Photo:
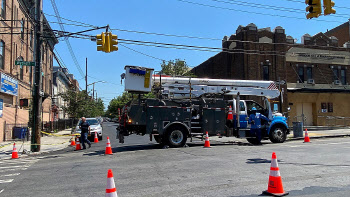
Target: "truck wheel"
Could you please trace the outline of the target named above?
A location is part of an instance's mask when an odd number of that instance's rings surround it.
[[[276,143],[283,143],[286,139],[287,135],[286,133],[286,129],[283,127],[277,126],[273,126],[270,130],[269,137],[271,142]]]
[[[187,134],[186,130],[181,127],[177,126],[175,126],[168,129],[165,135],[164,142],[166,144],[173,148],[182,147],[186,144],[187,138]]]

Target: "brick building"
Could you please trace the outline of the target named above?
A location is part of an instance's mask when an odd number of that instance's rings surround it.
[[[325,32],[325,35],[329,37],[334,36],[338,39],[338,46],[343,46],[348,42],[350,45],[350,31],[349,33],[350,28],[349,25],[350,21],[348,22],[346,22],[341,25],[338,26],[330,30],[327,30],[327,32]]]
[[[270,28],[258,29],[255,24],[250,24],[245,27],[241,26],[238,27],[235,34],[229,37],[225,36],[222,42],[223,51],[210,58],[198,66],[192,69],[192,72],[199,77],[254,80],[272,80],[281,82],[280,89],[282,93],[282,97],[272,101],[275,108],[279,108],[282,112],[288,112],[290,122],[304,119],[304,125],[325,125],[325,116],[335,116],[350,117],[350,104],[347,102],[350,98],[350,87],[347,82],[350,76],[348,69],[350,65],[350,52],[349,48],[339,47],[339,41],[335,36],[328,37],[323,33],[319,33],[313,36],[306,34],[302,37],[302,44],[296,44],[293,37],[285,35],[285,29],[278,26],[272,32]]]
[[[24,0],[14,0],[12,1],[0,0],[0,27],[4,33],[0,35],[0,65],[1,79],[0,102],[0,106],[2,110],[0,114],[0,141],[11,138],[12,128],[15,125],[27,125],[29,120],[29,107],[31,100],[34,68],[30,66],[23,66],[15,65],[15,60],[24,61],[33,61],[34,33],[33,9],[34,5],[34,1]],[[45,34],[43,39],[43,43],[41,47],[42,69],[42,90],[46,98],[42,104],[42,120],[47,122],[50,118],[51,102],[51,93],[53,58],[53,53],[54,45],[58,42],[45,18],[43,26]]]

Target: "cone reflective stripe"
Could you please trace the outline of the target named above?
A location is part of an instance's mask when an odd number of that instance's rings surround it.
[[[306,142],[310,142],[310,138],[309,138],[307,129],[305,129],[305,131],[304,144]]]
[[[73,137],[71,140],[71,146],[75,146],[76,145],[75,140]]]
[[[231,105],[229,108],[227,119],[228,120],[233,120],[233,116],[232,107]]]
[[[105,197],[116,197],[118,196],[116,190],[117,192],[115,185],[113,174],[112,170],[110,169],[108,170],[107,179],[107,184]]]
[[[210,148],[210,143],[208,133],[207,131],[206,134],[205,141],[204,148]]]
[[[81,144],[80,146],[79,136],[76,141],[76,150],[81,150]]]
[[[19,157],[18,158],[18,153],[14,142],[12,154],[12,159],[18,159]]]
[[[105,154],[113,154],[112,151],[110,143],[110,140],[108,136],[107,138],[107,142],[106,147]]]
[[[98,143],[99,141],[98,142],[97,132],[95,132],[94,143]]]
[[[283,187],[282,180],[279,170],[276,153],[274,152],[273,151],[272,155],[270,171],[268,186],[268,190],[267,190],[262,193],[265,194],[275,196],[284,196],[289,194],[289,193],[284,191]]]

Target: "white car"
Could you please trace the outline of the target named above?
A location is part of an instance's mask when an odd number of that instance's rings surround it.
[[[91,138],[94,138],[96,132],[97,132],[99,140],[102,140],[103,138],[102,127],[99,121],[95,118],[86,118],[86,121],[90,124],[91,134]],[[80,123],[81,125],[82,120],[79,120],[78,124],[77,124],[75,132],[77,133],[81,133],[81,129],[79,127]]]

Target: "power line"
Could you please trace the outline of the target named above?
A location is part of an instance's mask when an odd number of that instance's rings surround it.
[[[288,18],[302,20],[308,20],[305,18],[297,17],[281,15],[276,14],[264,13],[249,11],[248,11],[237,9],[222,7],[211,5],[194,2],[185,0],[176,0],[178,1],[190,4],[203,6],[205,7],[209,7],[219,9],[228,10],[232,11],[248,13],[253,14],[264,15],[277,17]],[[342,23],[339,21],[324,20],[320,19],[311,19],[315,21],[329,22],[338,23]]]
[[[77,68],[79,72],[82,77],[84,76],[84,72],[83,72],[79,63],[75,55],[70,43],[67,36],[64,39],[68,48],[69,52],[70,53],[74,63]],[[62,31],[65,31],[63,24],[60,22],[62,22],[59,14],[58,9],[56,5],[55,0],[51,0],[51,3],[54,10],[56,16],[59,23],[59,25]]]
[[[210,0],[213,1],[228,4],[243,6],[253,7],[258,8],[262,8],[272,10],[287,12],[296,13],[296,12],[300,13],[304,13],[306,12],[300,9],[284,7],[268,5],[264,4],[253,3],[240,1],[236,0],[230,0],[226,1],[220,0]],[[349,18],[346,16],[350,16],[350,15],[345,14],[341,14],[337,13],[337,15],[329,15],[332,17],[345,18]]]
[[[305,4],[305,2],[304,1],[296,0],[283,0],[286,1],[292,2]],[[346,7],[334,6],[335,7],[338,9],[340,8],[341,9],[350,9],[349,7]]]

